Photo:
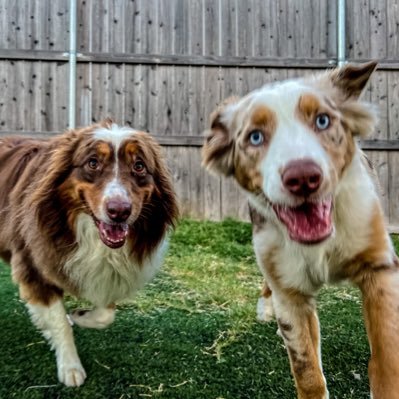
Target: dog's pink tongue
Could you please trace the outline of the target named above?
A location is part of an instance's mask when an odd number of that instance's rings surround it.
[[[127,224],[123,223],[119,224],[107,224],[101,220],[98,225],[100,236],[104,244],[112,248],[118,248],[124,245],[128,232],[129,228]]]
[[[314,244],[322,241],[330,236],[333,230],[332,217],[332,200],[330,199],[324,201],[312,203],[305,203],[298,207],[290,208],[278,205],[274,206],[274,209],[279,219],[287,227],[290,238],[295,241],[306,244]]]

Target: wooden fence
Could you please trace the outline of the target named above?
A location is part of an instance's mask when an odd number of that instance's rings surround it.
[[[83,125],[111,116],[119,123],[150,131],[157,136],[165,148],[176,183],[184,214],[200,218],[220,219],[229,216],[247,219],[246,200],[233,182],[209,176],[200,166],[201,136],[213,108],[224,98],[233,94],[241,95],[267,82],[310,73],[336,65],[337,51],[337,17],[336,2],[327,0],[78,0],[77,123]],[[69,0],[0,0],[0,126],[1,134],[28,132],[51,134],[65,130],[68,119]],[[380,67],[365,95],[380,108],[380,124],[373,137],[362,144],[376,165],[381,182],[384,207],[391,225],[399,226],[399,62],[399,0],[347,0],[346,9],[347,60],[352,61],[380,59]]]

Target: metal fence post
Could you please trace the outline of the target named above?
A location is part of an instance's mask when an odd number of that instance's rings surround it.
[[[77,24],[77,0],[70,0],[70,19],[69,30],[70,28],[69,37],[70,44],[69,53],[69,96],[68,119],[68,126],[70,129],[75,128],[76,124],[76,68],[77,52],[76,48]]]

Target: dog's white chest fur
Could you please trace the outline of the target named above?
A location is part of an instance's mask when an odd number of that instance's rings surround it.
[[[153,277],[162,264],[168,241],[163,240],[155,250],[151,256],[145,259],[142,265],[138,265],[129,254],[129,249],[127,244],[118,249],[112,249],[103,244],[99,237],[99,233],[91,217],[85,214],[80,214],[76,222],[76,238],[78,247],[74,254],[67,260],[64,267],[67,274],[78,288],[80,292],[80,296],[90,301],[97,306],[106,306],[117,301],[131,297],[139,289]]]
[[[343,264],[349,261],[368,246],[371,220],[378,198],[378,196],[371,179],[363,164],[359,154],[356,154],[351,164],[339,185],[335,197],[335,233],[324,243],[313,246],[305,246],[292,241],[283,227],[277,228],[270,224],[263,230],[254,234],[253,240],[259,266],[268,261],[264,259],[272,248],[276,248],[273,260],[276,264],[276,273],[286,287],[296,288],[302,292],[311,294],[325,283],[334,282]],[[387,254],[386,264],[392,264],[394,250]],[[386,241],[390,246],[390,239],[386,232]]]

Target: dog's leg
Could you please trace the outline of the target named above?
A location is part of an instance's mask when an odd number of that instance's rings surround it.
[[[11,259],[12,272],[13,280],[18,283],[20,296],[25,302],[31,316],[32,321],[49,341],[53,350],[55,350],[58,375],[58,380],[68,386],[78,386],[82,385],[86,377],[86,375],[79,358],[74,341],[72,328],[68,321],[66,313],[62,301],[63,293],[61,289],[48,283],[41,276],[32,262],[28,253],[19,250],[14,253]]]
[[[266,281],[264,279],[264,283],[262,288],[261,295],[258,300],[257,305],[257,320],[261,322],[267,322],[273,319],[274,315],[274,312],[272,300],[272,292]]]
[[[371,271],[364,275],[359,284],[363,297],[363,310],[365,319],[365,323],[370,344],[371,356],[369,363],[369,377],[372,396],[376,399],[399,399],[399,354],[398,350],[399,346],[399,273],[398,269],[381,268],[374,271]]]
[[[59,381],[68,386],[78,386],[82,385],[86,377],[85,369],[84,371],[75,346],[72,329],[67,319],[67,316],[61,299],[57,299],[48,305],[40,304],[33,302],[28,302],[27,306],[33,322],[41,331],[48,340],[55,351],[57,364],[58,376]]]
[[[296,292],[287,293],[277,292],[273,289],[273,299],[274,307],[279,328],[289,355],[292,372],[294,376],[299,399],[328,399],[329,397],[324,376],[322,370],[320,349],[319,324],[314,299]]]
[[[90,310],[80,309],[73,311],[70,315],[72,321],[81,327],[90,328],[102,329],[107,327],[114,321],[115,315],[115,305],[113,304],[105,308],[101,307]]]

